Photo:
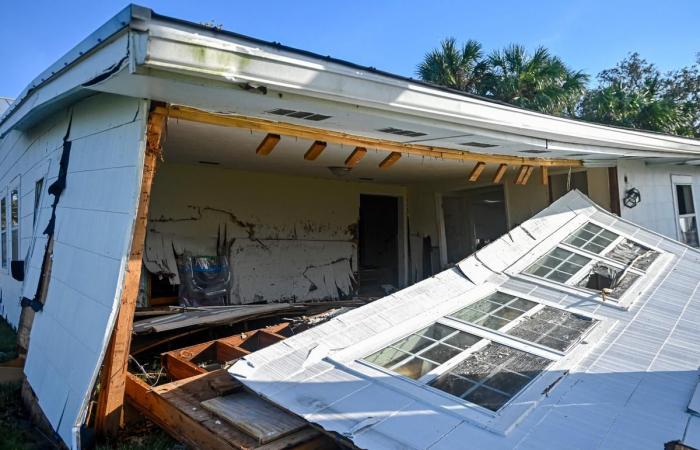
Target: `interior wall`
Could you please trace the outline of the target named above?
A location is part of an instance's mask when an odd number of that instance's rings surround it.
[[[167,162],[167,143],[165,153],[166,162],[159,167],[153,187],[145,255],[146,266],[151,272],[164,274],[179,283],[173,250],[178,254],[211,255],[216,252],[217,235],[225,229],[230,247],[229,255],[233,280],[230,302],[244,304],[256,302],[314,300],[333,299],[352,294],[354,281],[358,270],[357,240],[360,194],[381,194],[405,197],[405,187],[364,182],[302,177],[198,165],[189,165]]]

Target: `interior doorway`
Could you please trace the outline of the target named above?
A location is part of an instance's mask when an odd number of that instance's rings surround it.
[[[503,185],[490,187],[471,189],[444,194],[442,198],[442,204],[447,262],[453,264],[458,262],[507,232],[508,225]]]
[[[384,296],[392,288],[399,288],[399,197],[379,195],[368,195],[362,194],[360,200],[358,257],[359,281],[359,287],[358,294],[362,296]]]

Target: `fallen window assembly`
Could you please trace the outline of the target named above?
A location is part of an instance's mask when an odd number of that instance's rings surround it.
[[[360,360],[382,370],[411,379],[423,386],[430,386],[481,408],[488,413],[498,412],[526,388],[536,377],[553,363],[566,357],[567,353],[591,331],[598,321],[594,318],[502,292],[497,291],[471,303],[425,327],[374,352]],[[538,349],[550,352],[545,357]]]
[[[619,301],[631,287],[644,276],[647,270],[661,254],[659,251],[648,248],[627,237],[613,232],[590,221],[584,224],[523,270],[523,274],[552,282],[590,291],[601,292],[604,301],[608,299]]]

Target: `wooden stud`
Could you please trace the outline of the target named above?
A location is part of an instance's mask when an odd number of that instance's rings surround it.
[[[362,147],[356,147],[353,151],[348,157],[345,161],[345,165],[350,168],[354,167],[367,153],[366,148]]]
[[[269,155],[281,139],[280,135],[276,134],[267,134],[263,139],[259,146],[258,146],[256,150],[256,154],[263,156]]]
[[[326,142],[320,141],[315,141],[306,152],[304,155],[304,160],[315,160],[323,152],[327,145]]]
[[[506,174],[508,166],[507,164],[500,164],[496,171],[492,181],[492,183],[496,184],[500,183],[505,174]]]
[[[519,169],[515,179],[514,180],[514,184],[519,184],[517,185],[523,184],[522,182],[525,177],[526,174],[529,166],[525,165],[521,165]]]
[[[125,273],[117,317],[109,344],[107,348],[101,372],[100,387],[96,417],[96,429],[102,434],[115,434],[121,425],[127,369],[132,333],[134,315],[140,282],[144,243],[146,234],[151,188],[158,160],[162,150],[162,138],[167,116],[151,111],[148,118],[146,137],[146,148],[139,201],[137,209],[129,257]]]
[[[540,168],[541,180],[542,185],[546,185],[545,186],[549,184],[549,181],[548,168],[543,166],[543,167]]]
[[[168,107],[160,107],[155,110],[171,118],[210,124],[214,125],[249,129],[255,131],[271,133],[330,143],[377,149],[387,151],[461,161],[482,161],[488,163],[499,163],[557,167],[579,167],[583,164],[581,160],[531,158],[502,155],[495,155],[473,152],[442,147],[428,146],[411,143],[400,143],[393,141],[348,134],[346,133],[250,117],[217,114],[183,106],[172,105]]]
[[[379,164],[379,168],[386,169],[390,167],[398,161],[401,157],[401,153],[397,152],[392,152]]]
[[[484,170],[486,166],[486,163],[482,162],[477,162],[473,169],[472,170],[468,178],[469,182],[477,182],[481,174]]]
[[[527,166],[527,169],[521,183],[522,185],[526,185],[528,182],[531,176],[534,171],[534,166]]]

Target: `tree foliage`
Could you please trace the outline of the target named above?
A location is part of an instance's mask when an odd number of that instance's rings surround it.
[[[529,54],[523,46],[512,45],[485,55],[480,43],[471,39],[460,47],[454,38],[447,38],[439,47],[426,54],[417,71],[421,79],[462,91],[487,97],[528,109],[550,114],[572,117],[599,123],[641,129],[685,136],[700,137],[700,53],[696,64],[663,74],[655,66],[633,52],[615,66],[598,74],[596,86],[588,89],[589,76],[582,72],[571,69],[559,58],[553,55],[543,46]]]

